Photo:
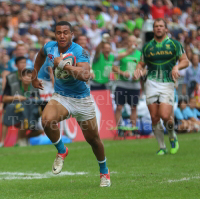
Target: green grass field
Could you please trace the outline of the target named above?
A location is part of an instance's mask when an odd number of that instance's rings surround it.
[[[51,173],[51,169],[56,153],[54,146],[35,146],[16,148],[0,148],[0,199],[61,199],[65,198],[69,199],[73,198],[78,199],[90,198],[113,199],[123,199],[127,198],[136,199],[200,199],[200,193],[200,134],[187,134],[183,135],[179,135],[179,141],[180,147],[179,152],[175,155],[155,156],[158,146],[155,139],[114,141],[104,141],[108,165],[111,172],[112,185],[108,188],[99,188],[99,177],[98,164],[89,145],[85,142],[73,143],[68,145],[69,149],[69,155],[65,161],[63,172],[55,177]],[[169,150],[168,136],[166,136],[166,143]]]

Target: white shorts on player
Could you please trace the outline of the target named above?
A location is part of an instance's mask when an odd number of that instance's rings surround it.
[[[174,83],[158,82],[150,80],[147,79],[146,83],[145,84],[145,89],[146,99],[147,105],[148,105],[152,104],[156,102],[169,104],[173,106],[174,104]]]
[[[41,78],[44,89],[42,91],[41,89],[39,90],[40,94],[40,98],[45,101],[49,101],[51,99],[53,92],[54,94],[54,89],[53,85],[51,81],[47,81],[42,79]]]
[[[83,98],[78,98],[66,97],[56,93],[54,93],[51,99],[51,100],[55,100],[59,102],[61,104],[68,110],[69,114],[67,118],[64,119],[68,119],[71,116],[75,118],[76,118],[77,121],[86,121],[92,119],[96,116],[94,102],[91,96],[90,96]]]

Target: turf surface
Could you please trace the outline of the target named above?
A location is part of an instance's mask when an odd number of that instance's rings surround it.
[[[89,145],[85,142],[81,142],[69,144],[69,155],[65,162],[62,175],[53,176],[51,173],[52,164],[56,154],[55,146],[39,146],[4,148],[0,148],[0,199],[53,199],[70,198],[81,199],[87,198],[116,199],[134,198],[143,199],[200,199],[200,157],[199,159],[200,134],[187,134],[183,135],[179,135],[179,139],[180,149],[176,155],[155,156],[155,152],[159,149],[155,139],[114,141],[104,141],[108,165],[111,172],[111,176],[112,184],[110,188],[99,188],[99,176],[98,165]],[[168,136],[165,137],[168,149],[169,149]],[[74,175],[66,175],[68,174],[76,174]]]

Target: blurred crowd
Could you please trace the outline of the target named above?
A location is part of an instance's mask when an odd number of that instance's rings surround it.
[[[25,1],[27,0],[6,1],[0,0],[0,70],[1,94],[6,86],[6,76],[11,72],[16,71],[16,64],[13,59],[23,56],[29,61],[26,63],[33,66],[36,55],[40,48],[48,41],[55,40],[54,30],[56,22],[63,21],[67,21],[72,24],[74,36],[73,41],[78,43],[90,53],[91,59],[91,67],[96,54],[97,49],[105,53],[112,53],[117,57],[120,50],[130,47],[130,39],[129,35],[134,35],[136,40],[137,49],[141,50],[142,45],[153,37],[152,33],[153,29],[152,25],[155,18],[164,18],[167,23],[169,32],[168,33],[169,36],[179,41],[183,46],[190,62],[190,69],[181,71],[181,77],[179,81],[179,85],[176,89],[177,94],[182,96],[191,95],[197,99],[197,108],[200,108],[200,66],[199,62],[200,50],[200,2],[197,0],[154,0],[96,0],[90,1],[72,0],[68,1],[40,0]],[[99,45],[103,42],[109,43],[111,48],[106,48],[106,46]]]

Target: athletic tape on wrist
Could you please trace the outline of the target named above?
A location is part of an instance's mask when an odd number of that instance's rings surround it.
[[[60,61],[59,65],[58,63],[58,68],[63,69],[67,62],[66,60],[61,60],[63,61]]]

